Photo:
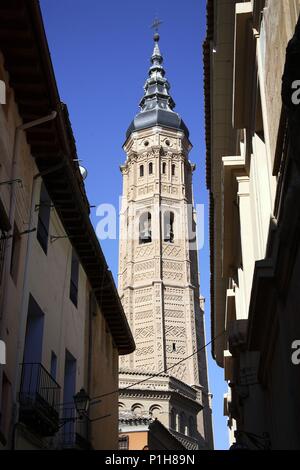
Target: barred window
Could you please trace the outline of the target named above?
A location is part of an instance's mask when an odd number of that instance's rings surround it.
[[[129,448],[129,437],[125,435],[123,436],[119,436],[119,450],[128,450]]]

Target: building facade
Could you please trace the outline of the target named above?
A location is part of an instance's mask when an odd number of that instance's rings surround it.
[[[119,450],[135,450],[137,449],[150,451],[155,450],[165,451],[170,449],[180,451],[186,450],[185,446],[157,419],[153,419],[150,417],[138,417],[131,410],[129,413],[120,413],[119,420]]]
[[[5,85],[5,103],[0,105],[0,217],[1,241],[0,338],[6,346],[6,362],[0,365],[0,449],[118,449],[118,442],[118,361],[119,355],[134,351],[134,342],[115,285],[89,218],[89,204],[79,166],[74,139],[66,106],[60,102],[38,1],[13,0],[0,2],[0,79]],[[81,416],[76,411],[74,397],[82,388],[90,398],[89,410]]]
[[[154,46],[148,78],[144,86],[145,93],[140,103],[141,110],[134,119],[128,129],[124,146],[126,161],[121,170],[123,177],[123,197],[120,224],[119,281],[119,293],[136,342],[136,352],[120,360],[120,411],[134,412],[138,416],[156,418],[189,448],[213,448],[211,410],[211,399],[208,387],[206,353],[203,347],[205,343],[203,300],[200,296],[197,253],[196,226],[192,189],[192,174],[195,168],[189,159],[190,143],[188,130],[180,116],[173,109],[175,104],[169,93],[170,86],[166,78],[159,46],[159,36],[157,32],[154,37]]]
[[[254,0],[247,2],[207,0],[207,36],[204,46],[204,65],[207,165],[207,185],[210,192],[211,296],[212,337],[220,336],[214,341],[212,353],[218,365],[224,368],[225,379],[230,386],[224,400],[224,412],[227,417],[233,448],[268,449],[300,449],[299,430],[300,405],[299,394],[299,367],[294,356],[300,336],[299,306],[299,129],[300,117],[297,97],[293,97],[300,75],[300,39],[299,22],[300,2],[296,0]]]

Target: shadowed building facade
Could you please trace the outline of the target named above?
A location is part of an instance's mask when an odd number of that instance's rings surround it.
[[[234,448],[267,449],[300,449],[300,409],[299,390],[300,384],[299,365],[292,360],[296,340],[299,346],[300,332],[299,309],[300,296],[299,273],[300,269],[299,246],[300,209],[299,200],[300,188],[299,165],[300,145],[299,140],[300,118],[299,104],[293,103],[292,95],[299,87],[300,69],[300,0],[254,0],[247,2],[207,0],[207,36],[204,46],[207,170],[207,185],[210,192],[211,296],[212,337],[226,332],[214,342],[212,352],[217,364],[224,368],[225,380],[230,384],[224,399],[224,413],[228,418],[231,441],[235,441]]]
[[[136,342],[136,351],[120,362],[120,412],[130,411],[139,416],[157,418],[188,448],[213,448],[211,412],[211,398],[209,393],[205,349],[195,353],[205,345],[204,318],[204,301],[200,296],[199,285],[195,215],[193,205],[192,176],[195,166],[189,161],[189,152],[192,146],[189,140],[189,131],[181,118],[174,110],[175,104],[169,92],[170,86],[165,76],[162,56],[158,45],[159,37],[158,32],[154,36],[154,46],[148,78],[144,88],[145,92],[140,104],[141,109],[128,128],[124,149],[127,159],[121,169],[123,177],[123,196],[120,223],[119,293]]]

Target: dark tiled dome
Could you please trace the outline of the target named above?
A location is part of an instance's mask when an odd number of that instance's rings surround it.
[[[144,87],[145,93],[140,103],[141,110],[135,117],[131,123],[126,133],[127,139],[133,131],[149,128],[157,125],[174,129],[182,130],[188,138],[189,136],[189,131],[178,113],[174,112],[175,103],[169,93],[170,85],[165,76],[165,71],[162,65],[163,59],[158,45],[159,35],[156,33],[154,37],[155,44],[151,60],[151,64],[149,71],[149,78],[147,79]]]

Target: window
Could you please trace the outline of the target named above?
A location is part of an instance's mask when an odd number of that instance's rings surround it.
[[[52,377],[56,380],[57,366],[57,357],[56,355],[52,350],[51,355],[51,360],[50,373]]]
[[[20,393],[21,401],[25,404],[28,398],[27,397],[37,393],[43,402],[44,399],[50,405],[53,401],[56,394],[53,388],[47,389],[42,377],[46,377],[41,368],[44,338],[44,313],[32,295],[30,293],[29,297],[25,339],[23,357],[22,376],[21,380]],[[43,410],[45,405],[41,405]]]
[[[128,450],[129,446],[129,437],[126,435],[122,436],[119,436],[119,450]]]
[[[62,441],[64,446],[75,445],[76,435],[76,414],[74,403],[74,396],[76,392],[77,361],[75,357],[67,350],[65,350],[65,364],[64,371],[63,394],[63,402],[64,406],[62,410],[62,417],[66,422],[62,429]]]
[[[24,348],[23,361],[26,365],[27,363],[31,364],[33,363],[37,364],[42,362],[43,343],[44,329],[44,313],[32,295],[30,293],[28,307],[26,330]],[[37,376],[38,370],[36,367],[34,371],[30,368],[26,370],[26,376],[32,374]]]
[[[10,273],[16,285],[17,282],[18,272],[20,254],[21,242],[21,237],[18,229],[15,223],[14,225],[14,229],[12,239],[12,247],[11,258]]]
[[[132,413],[136,416],[134,417],[141,417],[143,414],[143,410],[144,412],[143,406],[140,404],[134,404],[131,409]]]
[[[170,417],[170,428],[174,430],[176,430],[176,411],[173,407],[171,410]]]
[[[149,175],[153,174],[153,164],[151,161],[149,164]]]
[[[185,434],[186,434],[187,429],[186,422],[186,417],[184,412],[181,412],[180,415],[180,433]]]
[[[172,164],[171,170],[172,176],[175,176],[175,167],[176,169],[175,164]]]
[[[142,165],[141,164],[139,168],[140,176],[141,177],[145,176],[144,175],[144,166]]]
[[[166,174],[166,162],[163,162],[162,165],[162,173],[165,174]]]
[[[193,437],[195,433],[195,421],[193,416],[190,416],[189,419],[189,436]]]
[[[172,352],[176,352],[176,343],[172,343]]]
[[[164,214],[164,240],[165,242],[174,243],[174,213],[169,211],[166,211]]]
[[[45,254],[47,254],[48,238],[49,229],[50,215],[51,205],[51,201],[48,194],[43,182],[41,186],[38,219],[37,234],[37,238]]]
[[[74,305],[77,307],[78,299],[78,288],[79,268],[79,261],[76,253],[74,249],[73,248],[72,253],[71,269],[70,288],[70,298]]]
[[[139,225],[139,242],[140,244],[149,243],[152,241],[151,222],[151,213],[147,212],[143,214],[142,214],[140,218]]]
[[[180,413],[176,412],[175,419],[175,430],[178,432],[180,432],[180,419],[179,414]]]
[[[159,418],[158,417],[161,412],[161,407],[158,405],[152,405],[149,410],[149,413],[152,418],[153,419]]]

